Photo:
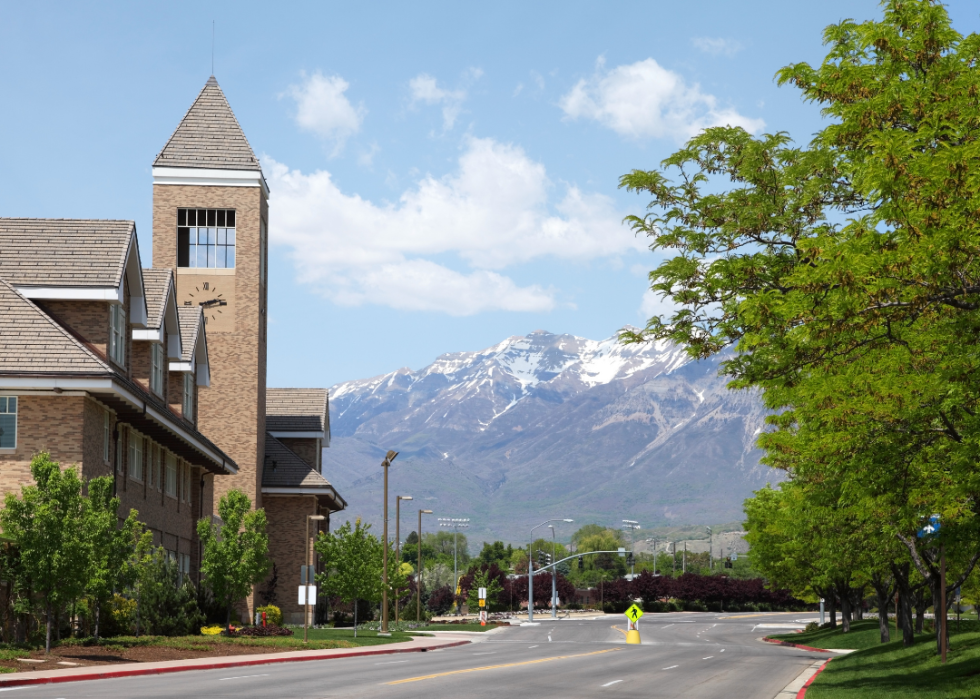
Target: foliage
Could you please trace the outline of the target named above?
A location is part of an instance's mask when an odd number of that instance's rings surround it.
[[[370,524],[364,525],[358,517],[352,528],[350,521],[345,523],[332,532],[320,532],[313,547],[323,563],[323,571],[316,576],[321,595],[338,597],[345,602],[353,602],[356,616],[357,601],[380,602],[382,594],[382,544],[379,539],[370,533]],[[389,569],[393,570],[398,564],[390,554],[389,559]]]
[[[433,616],[440,616],[445,614],[454,605],[454,592],[451,586],[447,585],[432,590],[426,603],[426,608],[431,612]]]
[[[275,624],[268,624],[265,626],[256,626],[244,627],[236,629],[230,634],[233,637],[278,637],[291,636],[295,633],[291,629],[282,627]]]
[[[759,495],[765,502],[747,507],[759,546],[775,545],[772,551],[756,551],[752,561],[796,588],[832,589],[845,610],[853,591],[874,583],[885,599],[890,577],[900,590],[907,643],[912,643],[907,605],[914,592],[908,565],[939,598],[939,547],[936,540],[916,536],[926,517],[939,512],[943,525],[942,542],[951,574],[947,592],[967,578],[980,556],[980,468],[980,361],[973,338],[980,334],[980,193],[976,152],[980,139],[980,37],[956,33],[942,4],[928,0],[885,0],[882,20],[859,23],[846,20],[825,30],[829,51],[822,65],[794,64],[779,71],[779,82],[798,86],[806,99],[820,103],[830,123],[805,147],[797,147],[782,133],[753,137],[740,128],[708,128],[651,172],[635,171],[623,177],[622,186],[653,196],[648,215],[628,217],[635,231],[651,236],[653,248],[670,253],[650,276],[652,288],[677,308],[665,318],[651,318],[644,331],[623,333],[625,341],[664,339],[685,345],[693,357],[708,357],[734,346],[721,365],[735,387],[761,389],[771,429],[758,438],[767,464],[789,471],[795,492]],[[769,509],[780,517],[778,527],[761,516]]]
[[[281,626],[283,619],[282,613],[279,607],[272,605],[261,606],[255,609],[256,613],[260,615],[265,614],[266,623],[277,626]]]
[[[479,563],[487,565],[496,564],[500,569],[504,570],[509,568],[514,552],[513,546],[509,544],[505,546],[503,542],[499,541],[495,541],[491,543],[485,542],[477,559]]]
[[[209,636],[220,635],[225,628],[221,626],[215,625],[213,626],[209,626],[201,627],[200,631],[202,635]]]
[[[220,527],[203,518],[197,525],[197,533],[203,545],[202,577],[217,599],[224,601],[227,610],[226,619],[230,622],[232,605],[249,594],[253,586],[265,578],[271,566],[268,556],[268,537],[266,533],[266,516],[263,509],[251,510],[252,503],[243,491],[231,490],[219,500],[218,513],[222,523]]]
[[[468,612],[472,614],[480,609],[478,596],[479,588],[486,588],[487,592],[485,605],[488,612],[502,611],[508,602],[501,600],[507,580],[507,576],[496,563],[481,563],[473,566],[462,579],[460,585],[463,596],[467,599]]]
[[[205,622],[205,616],[199,608],[197,589],[180,571],[177,562],[171,559],[163,548],[157,548],[153,553],[149,562],[144,568],[139,580],[139,627],[141,631],[151,635],[168,636],[184,636],[192,633]]]
[[[4,508],[0,513],[0,519],[5,535],[17,540],[19,556],[17,574],[14,583],[14,608],[20,613],[31,613],[34,603],[32,594],[38,596],[46,621],[45,650],[50,653],[51,633],[55,613],[60,606],[80,597],[85,587],[89,565],[90,545],[86,538],[82,482],[75,467],[62,470],[45,452],[32,457],[31,472],[34,484],[23,486],[20,498],[11,492],[6,495]]]

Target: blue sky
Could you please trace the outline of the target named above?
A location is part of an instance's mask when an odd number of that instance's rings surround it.
[[[634,168],[651,169],[702,125],[736,122],[753,131],[788,131],[802,142],[821,126],[819,112],[790,87],[777,87],[772,76],[784,64],[822,59],[821,28],[844,17],[863,19],[881,15],[876,1],[773,2],[694,2],[305,3],[6,3],[0,5],[3,108],[0,112],[0,215],[11,216],[136,219],[145,264],[151,259],[151,162],[211,73],[211,21],[216,20],[215,73],[271,182],[270,386],[319,386],[427,364],[444,351],[475,350],[538,328],[600,339],[626,324],[641,324],[654,305],[645,294],[645,274],[657,260],[620,222],[624,215],[641,211],[647,201],[617,189],[618,177]],[[961,0],[948,5],[957,29],[977,32],[980,6]]]

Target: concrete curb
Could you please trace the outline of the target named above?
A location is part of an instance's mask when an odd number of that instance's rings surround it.
[[[356,649],[338,653],[333,649],[317,651],[304,651],[262,655],[240,656],[238,660],[231,656],[205,663],[183,660],[154,663],[133,663],[123,667],[107,669],[103,665],[84,668],[12,674],[0,676],[0,688],[94,680],[180,672],[254,666],[268,664],[339,659],[344,658],[433,651],[470,644],[471,640],[458,640],[411,647],[385,647],[360,650]],[[45,676],[37,676],[43,672]]]
[[[825,667],[829,660],[824,661],[818,661],[810,665],[782,690],[773,699],[803,699],[806,689],[813,680],[814,677]]]
[[[817,648],[781,640],[777,639],[773,639],[767,636],[762,639],[765,642],[788,647],[792,647],[808,651],[819,652],[838,652],[833,650]]]
[[[830,661],[830,659],[828,659],[813,673],[799,691],[796,699],[804,699],[807,689],[818,675],[826,668]]]

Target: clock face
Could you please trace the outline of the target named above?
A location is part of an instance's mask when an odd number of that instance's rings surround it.
[[[183,306],[201,306],[208,333],[234,331],[234,277],[228,276],[190,275],[181,275],[180,283]]]

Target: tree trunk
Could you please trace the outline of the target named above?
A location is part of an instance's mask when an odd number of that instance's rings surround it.
[[[46,654],[50,654],[51,640],[51,633],[52,611],[50,601],[46,601],[46,620],[45,643],[45,650]]]
[[[226,628],[230,628],[232,602],[229,596],[226,603]]]
[[[893,588],[891,581],[877,575],[872,578],[872,585],[875,591],[879,622],[880,640],[881,644],[890,642],[890,630],[888,620],[888,610]]]
[[[100,636],[100,623],[101,601],[97,596],[95,602],[94,627],[94,637],[97,643]]]
[[[846,634],[850,631],[851,615],[851,603],[849,590],[845,590],[843,594],[840,595],[841,601],[842,632]]]
[[[837,629],[836,602],[836,593],[831,589],[830,593],[826,598],[829,605],[830,625],[831,629]]]
[[[354,632],[354,638],[357,638],[357,613],[358,601],[356,597],[354,599],[354,612],[353,616]]]
[[[914,643],[914,633],[912,621],[911,599],[913,592],[909,584],[910,566],[907,562],[901,565],[895,565],[891,567],[898,591],[899,598],[896,611],[897,623],[902,632],[903,647],[911,647]]]
[[[933,575],[930,580],[930,589],[934,611],[934,626],[937,654],[941,654],[942,650],[942,633],[945,627],[947,645],[949,636],[948,631],[948,623],[944,625],[942,622],[942,615],[944,611],[941,604],[941,580],[939,575]]]

